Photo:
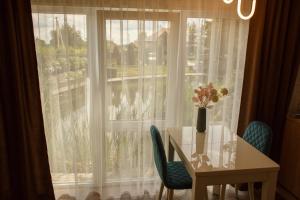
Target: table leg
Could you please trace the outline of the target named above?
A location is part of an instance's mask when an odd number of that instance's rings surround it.
[[[227,185],[226,184],[222,184],[221,187],[220,198],[218,199],[223,200],[225,200],[226,191],[226,187]]]
[[[174,151],[175,151],[173,146],[170,140],[170,135],[168,138],[169,142],[168,143],[168,161],[174,161]]]
[[[203,200],[207,199],[207,188],[205,184],[205,183],[200,181],[199,178],[195,177],[194,179],[193,177],[192,193],[192,200]]]
[[[248,185],[248,190],[249,198],[250,200],[254,200],[255,199],[254,188],[254,183],[253,182],[249,182]]]
[[[213,185],[213,193],[212,191],[213,195],[219,196],[221,192],[220,193],[221,189],[220,185]]]
[[[273,200],[275,199],[276,189],[277,176],[277,172],[270,173],[267,180],[266,181],[262,183],[262,195],[261,199],[264,200]]]

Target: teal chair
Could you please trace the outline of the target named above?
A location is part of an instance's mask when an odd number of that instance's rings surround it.
[[[268,156],[269,156],[272,142],[272,131],[270,127],[266,124],[262,122],[258,121],[252,121],[247,127],[244,133],[242,138],[248,143],[254,147],[261,152]],[[248,188],[249,196],[250,200],[254,200],[254,183],[248,183]],[[238,190],[243,186],[235,184],[235,188],[236,196],[238,196]],[[222,199],[224,198],[226,187],[226,185],[222,185]]]
[[[247,142],[266,155],[269,156],[271,146],[272,142],[272,131],[270,127],[266,124],[262,122],[258,121],[254,121],[250,123],[246,129],[243,135],[243,139]]]
[[[161,200],[164,187],[167,187],[168,191],[167,194],[167,198],[168,200],[172,200],[173,198],[173,190],[190,189],[192,188],[192,179],[188,173],[182,161],[173,161],[167,162],[167,160],[165,152],[164,147],[159,130],[154,126],[151,126],[150,131],[153,144],[154,159],[157,170],[160,177],[162,181],[159,194],[159,198],[157,199]]]

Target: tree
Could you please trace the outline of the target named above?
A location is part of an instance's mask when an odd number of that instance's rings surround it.
[[[128,43],[127,49],[128,63],[126,64],[131,65],[137,65],[138,60],[137,62],[138,53],[136,45],[134,43],[130,43],[129,45]]]
[[[188,50],[188,55],[193,57],[195,54],[196,50],[196,46],[195,42],[196,38],[196,24],[193,22],[192,24],[188,26],[188,48],[187,46]]]
[[[45,40],[44,40],[37,38],[36,37],[35,42],[36,47],[46,47],[47,44],[46,44]]]
[[[157,63],[161,65],[166,65],[167,63],[167,44],[168,34],[166,30],[164,31],[159,35],[158,42]]]
[[[121,56],[120,51],[118,46],[115,46],[113,50],[112,55],[113,60],[115,60],[115,63],[118,65],[122,64],[121,63]]]
[[[86,41],[83,40],[80,32],[76,30],[74,26],[72,28],[69,24],[65,23],[61,28],[59,27],[54,30],[51,31],[51,36],[50,45],[55,46],[53,47],[58,47],[61,45],[63,45],[71,47],[82,47],[86,45]],[[58,22],[57,25],[58,27]]]

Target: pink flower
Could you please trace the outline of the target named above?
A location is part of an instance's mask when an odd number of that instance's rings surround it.
[[[196,95],[192,97],[192,101],[196,103],[200,102],[199,101],[199,97]]]
[[[206,88],[203,90],[204,96],[208,97],[209,96],[209,92],[207,88]]]
[[[208,88],[212,89],[213,88],[213,84],[211,83],[209,83],[207,87]]]

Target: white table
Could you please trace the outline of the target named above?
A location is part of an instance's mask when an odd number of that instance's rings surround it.
[[[189,173],[193,180],[192,197],[193,200],[201,200],[206,198],[206,185],[212,185],[229,184],[253,182],[262,182],[262,200],[271,200],[275,199],[276,184],[277,178],[277,174],[279,170],[279,165],[257,150],[234,133],[230,132],[227,128],[221,125],[211,125],[205,133],[198,133],[195,129],[190,127],[176,128],[168,128],[167,131],[169,151],[168,154],[169,160],[174,160],[174,149],[180,158],[184,163]]]

